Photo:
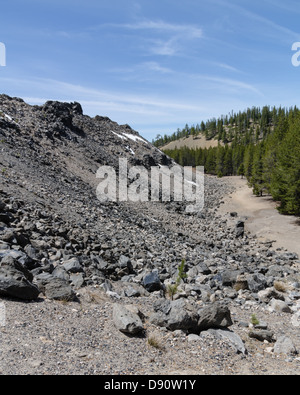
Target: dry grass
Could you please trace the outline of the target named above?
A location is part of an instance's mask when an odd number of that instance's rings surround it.
[[[285,283],[281,281],[274,281],[274,288],[279,292],[280,292],[284,293],[288,291],[288,285]]]
[[[149,336],[147,341],[149,346],[150,346],[158,350],[163,351],[164,349],[164,347],[156,337],[152,335],[153,336]]]

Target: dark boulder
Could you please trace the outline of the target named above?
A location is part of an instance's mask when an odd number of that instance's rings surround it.
[[[12,264],[1,264],[0,271],[0,295],[4,296],[11,297],[23,300],[33,300],[37,299],[40,292],[38,288],[27,278],[23,271],[19,270]]]
[[[229,308],[223,304],[219,302],[203,308],[198,311],[199,316],[198,323],[198,329],[201,331],[206,330],[210,328],[225,328],[229,327],[233,324]]]

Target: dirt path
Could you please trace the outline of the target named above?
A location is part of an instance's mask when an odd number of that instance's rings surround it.
[[[239,216],[246,219],[245,224],[246,229],[263,241],[270,240],[275,241],[272,248],[284,248],[291,252],[296,252],[300,257],[300,226],[296,224],[297,218],[293,216],[289,216],[281,215],[276,209],[276,204],[269,196],[261,197],[257,197],[252,194],[252,190],[247,186],[247,182],[239,177],[225,177],[224,181],[235,187],[236,191],[231,195],[224,198],[224,204],[219,209],[220,214],[225,214],[229,212],[237,212]]]

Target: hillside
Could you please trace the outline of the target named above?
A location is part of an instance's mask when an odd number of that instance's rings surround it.
[[[219,143],[218,140],[212,139],[213,140],[208,140],[202,135],[200,134],[196,136],[191,136],[182,138],[178,140],[169,142],[169,143],[160,147],[159,148],[163,151],[165,151],[179,149],[186,147],[192,149],[196,149],[200,148],[203,149],[213,147],[217,147]]]
[[[187,123],[183,129],[179,129],[172,134],[163,136],[159,135],[153,140],[153,144],[158,147],[164,146],[172,142],[177,142],[182,139],[190,137],[198,138],[204,136],[206,140],[217,140],[225,144],[232,142],[236,138],[246,137],[248,141],[251,138],[257,141],[264,137],[272,131],[277,123],[281,115],[285,114],[286,109],[267,106],[262,107],[264,108],[255,107],[249,108],[245,111],[236,113],[232,112],[226,116],[222,115],[218,119],[214,118],[210,119],[205,122],[202,120],[200,124],[189,126]]]
[[[164,152],[171,157],[178,163],[184,166],[204,166],[206,173],[215,175],[219,177],[235,175],[245,176],[253,189],[253,193],[258,196],[265,194],[271,195],[275,200],[280,202],[279,211],[285,214],[300,215],[300,175],[299,171],[300,155],[300,110],[296,107],[288,109],[264,107],[262,110],[254,108],[238,114],[232,115],[230,119],[224,117],[209,123],[199,133],[206,138],[218,138],[219,144],[208,147],[184,146],[172,140],[178,135],[173,134],[169,139],[173,141],[168,146],[164,146]],[[181,133],[192,136],[193,139],[197,137],[198,129],[186,127]],[[161,143],[162,139],[158,139],[156,146]],[[168,140],[167,136],[163,140]]]
[[[173,166],[173,160],[144,139],[127,125],[120,125],[105,117],[98,116],[94,118],[84,115],[80,103],[47,102],[42,106],[30,106],[21,99],[0,95],[0,106],[0,374],[118,375],[215,374],[292,374],[299,372],[299,338],[300,296],[299,257],[292,251],[272,248],[272,240],[261,243],[246,229],[245,219],[233,212],[217,213],[225,197],[234,191],[233,187],[221,179],[205,176],[205,207],[201,212],[187,213],[184,202],[100,202],[97,198],[97,171],[101,165],[112,166],[117,170],[119,158],[126,158],[130,165],[142,166],[148,170],[153,166]]]

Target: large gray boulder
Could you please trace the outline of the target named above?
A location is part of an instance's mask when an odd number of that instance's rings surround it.
[[[250,274],[247,276],[248,288],[251,292],[256,293],[265,289],[267,285],[267,281],[265,276],[263,274],[259,273],[253,273],[255,274]]]
[[[193,331],[197,331],[198,314],[196,308],[194,307],[183,299],[179,299],[171,302],[171,307],[170,311],[168,315],[167,324],[167,328],[173,331],[180,329],[183,330]]]
[[[237,278],[241,273],[241,271],[234,270],[230,270],[226,269],[222,274],[222,285],[225,286],[232,286],[236,283],[237,279]]]
[[[150,317],[150,322],[157,326],[164,327],[172,331],[179,330],[184,330],[192,332],[197,332],[197,327],[198,319],[197,308],[192,305],[183,299],[179,299],[175,301],[170,301],[166,300],[158,301],[154,306],[154,313]]]
[[[277,354],[296,355],[298,354],[298,352],[293,341],[288,337],[286,336],[282,336],[280,337],[279,337],[274,346],[274,353]]]
[[[40,292],[37,286],[33,285],[25,275],[23,272],[17,269],[13,266],[8,265],[0,266],[0,295],[4,296],[11,297],[23,300],[33,300],[37,299]]]
[[[194,333],[198,333],[211,328],[227,328],[233,324],[228,307],[220,303],[216,303],[205,307],[202,309],[198,310],[197,306],[190,303],[184,299],[179,299],[175,301],[162,300],[154,304],[154,312],[150,317],[150,322],[155,325],[166,328],[172,331],[178,330],[179,329]]]
[[[204,334],[207,332],[209,333],[218,339],[224,339],[229,341],[229,342],[236,351],[238,354],[242,354],[246,355],[247,354],[247,350],[242,339],[241,339],[239,335],[227,329],[209,329],[209,330],[202,333]]]
[[[160,290],[162,286],[162,284],[161,282],[157,271],[153,271],[145,276],[143,280],[143,284],[146,289],[148,292],[152,292]]]
[[[77,273],[83,271],[82,267],[78,259],[78,258],[75,257],[63,262],[62,266],[67,272],[72,273]]]
[[[45,284],[44,291],[45,295],[48,299],[66,301],[71,301],[75,299],[75,294],[70,285],[69,282],[61,278],[55,277],[51,277],[47,283]]]
[[[117,329],[123,333],[134,335],[138,334],[144,330],[143,324],[138,314],[133,311],[129,310],[127,307],[120,304],[115,304],[113,308],[113,321]]]
[[[197,312],[199,316],[198,323],[198,330],[202,331],[211,328],[227,328],[233,325],[229,308],[225,305],[218,302],[211,305],[205,307]]]
[[[12,249],[8,249],[6,250],[0,250],[0,255],[1,265],[6,264],[5,262],[9,262],[10,265],[13,260],[16,264],[21,264],[24,268],[27,268],[27,265],[30,260],[30,259],[24,252],[17,250]]]

